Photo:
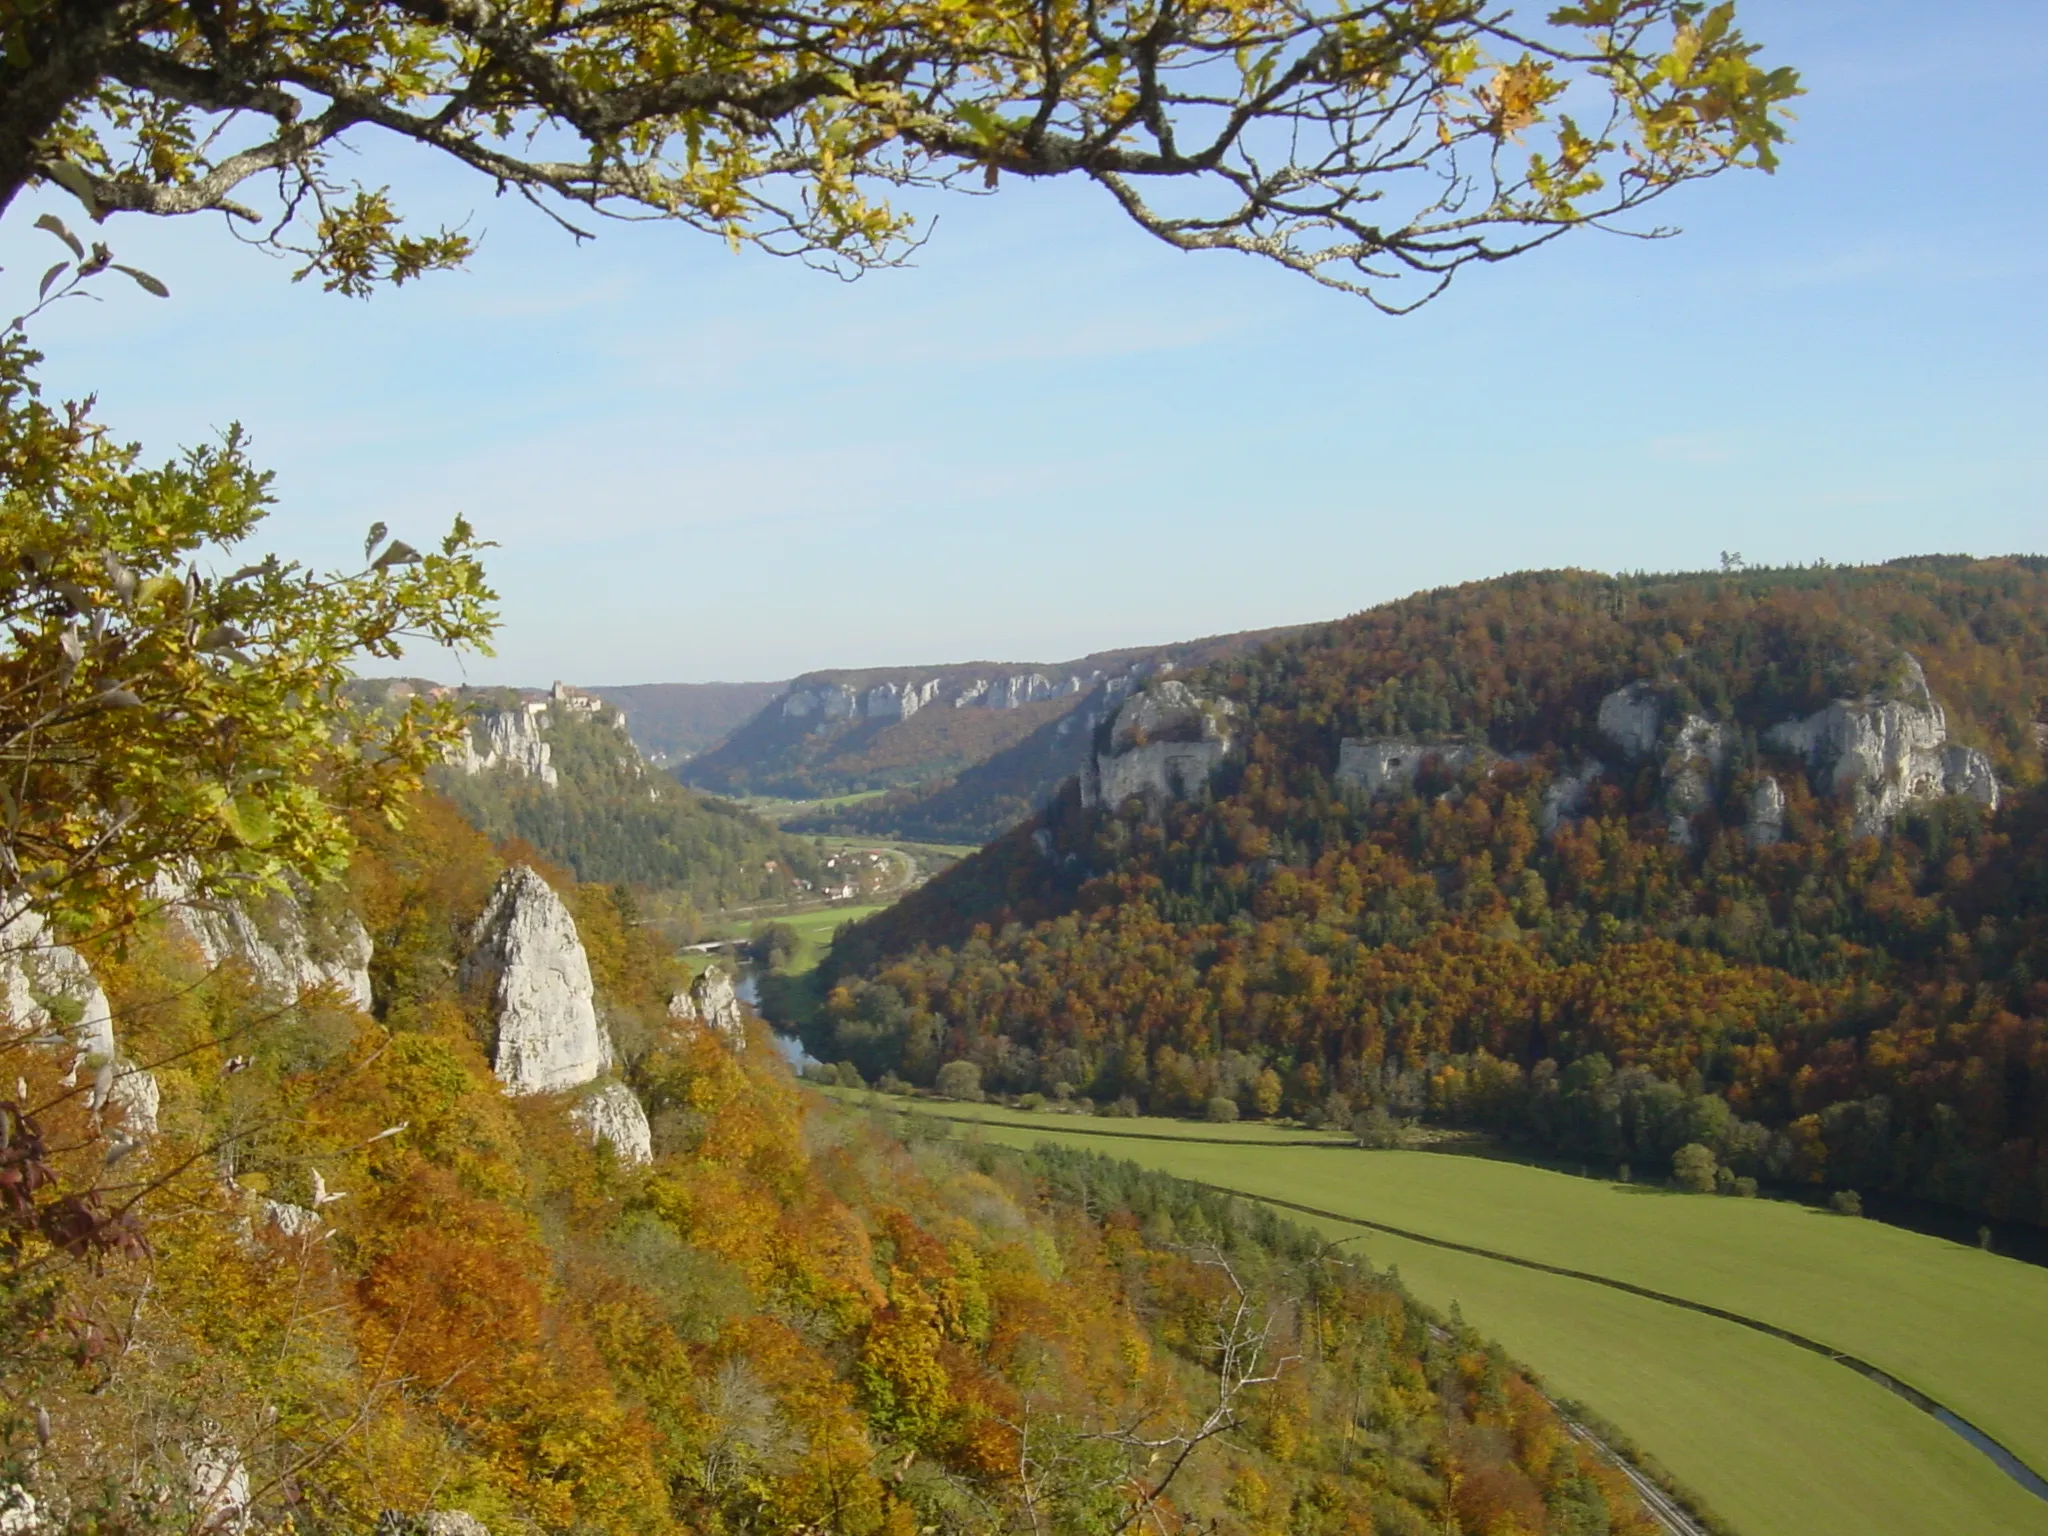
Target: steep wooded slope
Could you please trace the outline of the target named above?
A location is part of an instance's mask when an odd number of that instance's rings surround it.
[[[702,910],[785,900],[800,893],[799,881],[816,881],[819,863],[812,842],[781,833],[738,805],[691,791],[643,761],[613,710],[572,689],[548,700],[529,699],[505,689],[473,693],[472,739],[467,757],[437,772],[436,783],[476,826],[494,840],[520,838],[579,878],[683,894]]]
[[[153,1069],[162,1099],[149,1130],[111,1118],[62,1076],[73,1053],[9,1039],[5,1230],[0,1265],[0,1504],[11,1530],[179,1530],[902,1533],[1155,1528],[1251,1533],[1278,1521],[1353,1529],[1647,1536],[1627,1486],[1573,1441],[1528,1378],[1466,1329],[1435,1325],[1393,1283],[1252,1209],[1124,1167],[956,1148],[824,1107],[794,1085],[764,1033],[740,1044],[669,1007],[677,970],[607,888],[563,882],[557,944],[573,946],[611,1045],[602,1092],[651,1120],[650,1143],[628,1158],[578,1089],[512,1095],[492,1044],[499,999],[460,980],[501,869],[487,842],[446,803],[423,799],[402,831],[370,827],[343,899],[373,938],[369,1010],[331,990],[279,995],[232,955],[215,968],[170,926],[90,949],[126,1053]],[[1220,1400],[1236,1432],[1205,1447],[1171,1485],[1142,1437],[1195,1429]],[[118,1240],[66,1250],[23,1215],[62,1197],[83,1221],[119,1207]]]
[[[1231,745],[1213,782],[1189,796],[1089,808],[1076,793],[887,913],[843,934],[832,963],[839,982],[812,1047],[918,1078],[955,1055],[976,1059],[996,1086],[1071,1089],[1185,1112],[1274,1068],[1291,1112],[1351,1117],[1363,1109],[1491,1125],[1574,1153],[1664,1166],[1678,1145],[1703,1141],[1734,1174],[1895,1189],[2027,1220],[2048,1220],[2048,814],[2042,805],[2042,706],[2048,691],[2048,564],[1927,558],[1888,566],[1617,579],[1572,572],[1524,575],[1416,596],[1211,669],[1196,682],[1233,706]],[[1841,779],[1821,737],[1867,734],[1873,774]]]

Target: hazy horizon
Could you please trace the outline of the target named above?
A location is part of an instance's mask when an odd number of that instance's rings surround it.
[[[1465,275],[1439,302],[1403,321],[1250,259],[1180,254],[1150,241],[1086,188],[1005,184],[996,197],[945,200],[914,266],[847,283],[671,227],[608,225],[585,247],[467,174],[363,139],[363,168],[427,221],[444,214],[483,236],[473,267],[360,303],[324,294],[205,222],[111,220],[101,237],[172,285],[168,303],[126,289],[37,322],[52,392],[97,391],[112,430],[163,457],[240,419],[279,483],[270,546],[326,564],[346,563],[376,519],[420,545],[464,512],[486,538],[506,617],[497,659],[414,652],[388,670],[474,684],[610,678],[614,687],[1008,655],[1041,660],[1338,617],[1409,592],[1529,568],[1710,569],[1725,548],[1762,565],[2039,549],[2048,505],[2042,234],[2029,110],[2048,71],[2048,10],[2005,0],[1954,8],[1937,32],[1920,6],[1746,0],[1742,25],[1809,85],[1779,175],[1725,175],[1655,206],[1683,235],[1649,242],[1582,231],[1533,256]],[[32,217],[64,198],[22,204],[0,238],[1,281],[24,293],[50,259]]]

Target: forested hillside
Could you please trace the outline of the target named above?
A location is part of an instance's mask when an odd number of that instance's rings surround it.
[[[558,699],[534,713],[518,695],[502,690],[465,694],[474,715],[469,759],[437,771],[436,783],[477,827],[494,840],[520,838],[582,879],[656,889],[685,895],[701,911],[791,899],[820,875],[814,843],[782,834],[736,804],[690,791],[642,760],[612,712]]]
[[[651,763],[661,767],[691,758],[711,747],[785,691],[786,682],[751,683],[658,684],[592,687],[589,692],[623,711],[631,737]]]
[[[1107,688],[1098,688],[1078,707],[1046,721],[1022,739],[954,776],[892,791],[880,797],[827,806],[782,824],[788,831],[855,836],[886,836],[939,844],[983,844],[1036,814],[1082,765],[1096,726],[1116,705]]]
[[[6,1105],[0,1472],[10,1530],[836,1531],[852,1536],[1029,1528],[1302,1529],[1641,1536],[1650,1529],[1623,1480],[1575,1441],[1529,1379],[1471,1332],[1420,1313],[1393,1281],[1250,1208],[1118,1165],[953,1146],[916,1127],[835,1110],[796,1088],[765,1036],[739,1041],[669,1009],[677,971],[604,886],[565,884],[570,972],[587,961],[611,1062],[588,1088],[507,1095],[504,1001],[462,979],[500,866],[488,843],[445,801],[415,802],[402,832],[369,825],[345,887],[321,897],[332,925],[367,928],[371,1007],[325,987],[294,998],[267,989],[245,950],[210,966],[183,929],[160,923],[86,952],[108,991],[125,1058],[153,1068],[151,1111],[104,1132],[99,1107],[63,1085],[64,1055],[20,1038],[5,1047],[27,1097]],[[652,1135],[636,1151],[587,1117],[597,1089],[645,1105]],[[76,1235],[73,1259],[44,1231]]]
[[[2048,562],[1921,559],[1884,566],[1613,579],[1575,572],[1526,575],[1423,594],[1215,667],[1195,679],[1228,729],[1227,749],[1205,787],[1092,807],[1072,788],[1042,817],[841,938],[813,1051],[926,1082],[946,1059],[974,1059],[989,1083],[1189,1113],[1220,1092],[1259,1112],[1255,1084],[1270,1070],[1290,1115],[1479,1125],[1568,1154],[1665,1171],[1678,1147],[1703,1144],[1730,1177],[1893,1190],[2027,1221],[2048,1221],[2048,802],[2040,786],[2048,669]],[[1103,731],[1096,744],[1108,771],[1152,750]]]

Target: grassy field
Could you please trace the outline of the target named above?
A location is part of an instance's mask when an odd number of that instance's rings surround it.
[[[821,811],[854,805],[882,797],[888,791],[874,790],[809,800],[766,797],[739,797],[737,802],[762,819],[778,825],[787,820]]]
[[[1079,1131],[1069,1117],[926,1103],[952,1118],[1021,1122],[1026,1128],[986,1125],[988,1139],[1024,1146],[1047,1137],[1108,1152],[1193,1179],[1638,1284],[1775,1323],[1867,1359],[1931,1393],[2041,1467],[2048,1462],[2048,1272],[1921,1235],[1778,1202],[1680,1196],[1472,1157],[1281,1145],[1301,1133],[1170,1121],[1079,1121],[1087,1130],[1123,1133],[1121,1141]],[[1803,1536],[1823,1532],[2048,1532],[2048,1509],[1936,1421],[1837,1364],[1737,1325],[1588,1283],[1325,1221],[1333,1235],[1354,1237],[1378,1264],[1396,1264],[1417,1294],[1442,1307],[1459,1300],[1467,1316],[1544,1375],[1559,1394],[1582,1399],[1631,1434],[1749,1536]]]
[[[862,919],[881,909],[880,905],[849,905],[806,912],[775,920],[797,930],[802,942],[795,956],[784,968],[785,974],[801,974],[815,969],[829,947],[833,936],[841,925]]]

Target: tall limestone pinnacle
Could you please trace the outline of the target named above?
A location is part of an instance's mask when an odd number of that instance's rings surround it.
[[[472,931],[461,971],[462,985],[487,989],[494,1027],[490,1051],[494,1071],[509,1093],[520,1095],[559,1091],[592,1081],[612,1063],[611,1045],[597,1017],[588,959],[572,917],[552,888],[530,866],[514,865],[500,878]]]

